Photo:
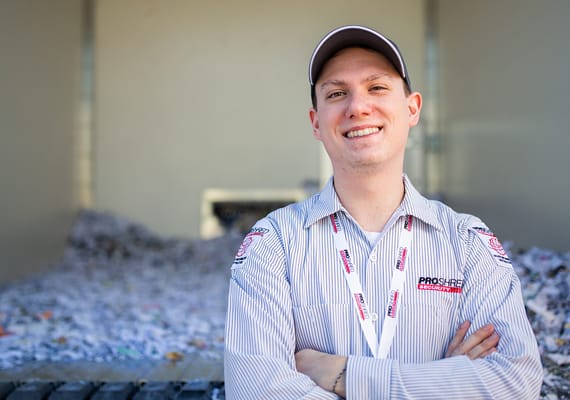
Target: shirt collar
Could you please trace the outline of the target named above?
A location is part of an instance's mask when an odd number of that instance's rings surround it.
[[[403,211],[403,213],[411,215],[434,227],[439,230],[443,230],[443,226],[437,216],[433,202],[421,195],[412,184],[407,175],[404,174],[405,195],[400,207]]]
[[[403,175],[405,189],[405,193],[403,201],[396,211],[396,213],[409,214],[440,230],[444,230],[439,220],[431,202],[419,193],[412,184],[406,174]],[[345,210],[340,201],[334,188],[332,176],[318,195],[318,197],[309,211],[304,226],[306,228],[323,218],[328,217],[332,214],[341,210]]]
[[[316,195],[318,197],[309,210],[304,226],[305,229],[319,220],[323,218],[328,217],[332,214],[339,211],[344,210],[344,209],[335,191],[333,183],[333,177],[331,177],[321,191]]]

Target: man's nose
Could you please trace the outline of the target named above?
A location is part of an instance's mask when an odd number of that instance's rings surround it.
[[[352,118],[370,114],[371,112],[371,106],[369,97],[366,94],[359,91],[353,91],[349,96],[349,100],[347,105],[346,114],[348,118]]]

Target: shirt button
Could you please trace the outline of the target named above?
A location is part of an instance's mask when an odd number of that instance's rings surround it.
[[[376,321],[378,320],[378,314],[376,313],[371,313],[371,320],[375,322]]]
[[[370,260],[374,262],[378,259],[377,258],[376,254],[372,254],[370,257]]]

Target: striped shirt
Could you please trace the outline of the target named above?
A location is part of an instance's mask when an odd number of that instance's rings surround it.
[[[336,194],[331,179],[322,191],[306,200],[274,211],[256,223],[238,250],[232,269],[226,322],[225,387],[228,399],[337,399],[336,395],[319,387],[307,376],[296,371],[294,353],[309,348],[328,353],[348,356],[346,379],[346,399],[533,399],[538,397],[542,379],[542,368],[535,338],[525,313],[519,281],[499,242],[479,219],[470,215],[457,213],[443,204],[421,196],[404,175],[405,197],[374,243],[343,207]],[[345,231],[353,263],[358,272],[371,313],[379,315],[374,324],[379,337],[381,333],[393,268],[398,252],[399,235],[408,214],[415,218],[407,275],[395,335],[387,359],[374,358],[363,334],[335,247],[329,216],[336,212]],[[498,351],[482,359],[472,360],[465,356],[443,358],[449,344],[460,324],[467,319],[472,322],[469,334],[487,323],[493,324],[500,337]]]

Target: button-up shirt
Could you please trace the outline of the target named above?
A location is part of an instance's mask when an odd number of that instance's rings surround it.
[[[519,280],[498,240],[478,218],[456,212],[440,202],[424,198],[404,175],[405,192],[404,199],[381,232],[372,241],[340,203],[331,179],[322,191],[305,200],[274,211],[254,225],[238,250],[232,268],[226,325],[225,388],[229,399],[337,399],[336,395],[319,387],[307,376],[296,371],[294,353],[307,348],[327,353],[347,356],[346,399],[437,399],[472,398],[529,399],[538,397],[542,379],[542,370],[536,341],[525,313]],[[391,278],[398,253],[399,237],[406,215],[414,216],[414,228],[395,334],[387,359],[374,358],[362,330],[335,246],[329,216],[336,212],[345,232],[353,263],[358,273],[371,315],[384,316],[387,305]],[[466,319],[472,322],[469,334],[488,323],[493,324],[500,337],[498,351],[482,359],[470,360],[467,356],[443,357],[459,325]],[[384,317],[372,318],[379,337],[382,331]]]

